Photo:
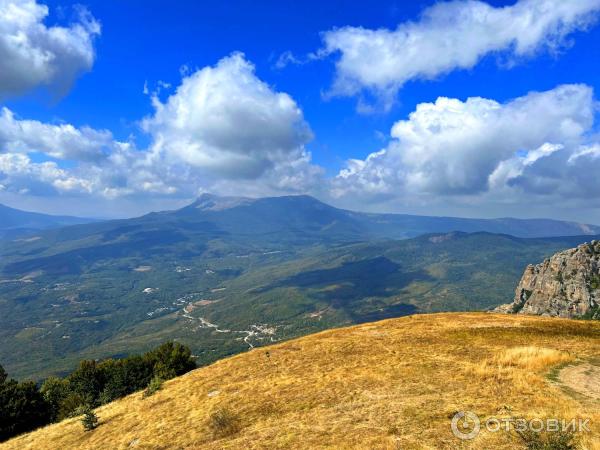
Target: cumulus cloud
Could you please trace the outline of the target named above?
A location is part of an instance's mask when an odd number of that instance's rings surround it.
[[[32,120],[23,120],[16,117],[12,111],[5,107],[0,110],[0,149],[7,152],[34,153],[44,153],[54,158],[61,159],[71,159],[88,161],[102,159],[117,146],[122,145],[114,140],[111,132],[104,130],[98,131],[89,127],[77,128],[70,124],[62,124],[54,125]]]
[[[278,173],[287,168],[309,164],[310,156],[305,149],[305,144],[312,140],[312,133],[295,101],[286,93],[277,92],[256,77],[253,65],[238,52],[218,62],[214,67],[206,67],[184,78],[174,94],[163,103],[157,97],[153,99],[155,113],[143,121],[143,127],[153,138],[152,152],[159,154],[173,164],[184,164],[192,168],[197,175],[206,177],[209,183],[214,178],[230,180],[267,178],[272,173]],[[304,166],[305,171],[310,172],[310,167]]]
[[[59,168],[55,162],[48,161],[40,163],[33,162],[28,156],[20,153],[2,153],[0,156],[0,181],[4,189],[23,194],[42,195],[47,195],[51,193],[72,192],[80,192],[90,193],[92,189],[92,184],[89,180],[77,177],[69,173],[69,171]]]
[[[58,26],[45,26],[44,21],[48,15],[48,7],[33,0],[0,0],[0,96],[3,97],[21,94],[39,86],[48,86],[60,95],[65,93],[80,74],[91,69],[95,59],[94,40],[100,33],[100,24],[83,8],[78,8],[78,20],[66,27]]]
[[[395,30],[381,29],[374,30],[351,26],[334,29],[323,34],[324,48],[319,52],[321,56],[339,53],[339,58],[336,63],[336,77],[331,90],[332,95],[354,95],[366,91],[374,93],[386,108],[391,105],[398,91],[407,81],[417,79],[432,79],[456,69],[468,69],[474,67],[485,55],[500,53],[514,61],[543,50],[555,52],[568,43],[565,39],[574,31],[584,29],[597,18],[600,11],[600,0],[520,0],[512,6],[494,7],[479,0],[456,0],[448,2],[440,2],[423,11],[420,20],[401,23]]]
[[[584,174],[600,170],[598,143],[590,142],[596,107],[592,89],[584,85],[564,85],[545,92],[534,92],[505,103],[477,97],[469,98],[465,101],[441,97],[434,103],[420,103],[407,119],[396,122],[391,131],[392,140],[386,148],[373,153],[363,160],[350,160],[332,182],[332,194],[340,199],[345,197],[380,200],[398,199],[404,202],[435,202],[450,198],[477,199],[493,197],[497,200],[519,202],[523,197],[518,193],[569,198],[584,198],[600,185],[593,175],[587,178]]]
[[[73,195],[90,194],[110,198],[129,196],[155,196],[192,197],[203,191],[260,195],[282,193],[305,192],[314,188],[322,175],[322,168],[311,164],[311,156],[305,147],[313,135],[298,105],[288,94],[277,92],[256,77],[253,67],[242,54],[236,53],[219,61],[214,67],[207,67],[185,76],[176,91],[162,103],[156,93],[152,97],[155,112],[141,121],[142,129],[149,134],[150,144],[146,149],[137,149],[133,142],[118,142],[109,131],[63,124],[51,124],[18,118],[7,107],[0,110],[0,182],[6,191],[19,192],[27,186],[34,186],[38,195],[68,194]]]

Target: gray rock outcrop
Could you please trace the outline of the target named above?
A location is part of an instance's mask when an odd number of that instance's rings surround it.
[[[539,265],[530,265],[526,268],[523,276],[516,290],[513,302],[496,308],[495,312],[526,314],[576,318],[584,317],[600,319],[600,241],[593,241],[556,254]]]

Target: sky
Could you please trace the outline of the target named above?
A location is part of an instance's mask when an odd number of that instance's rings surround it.
[[[544,217],[600,224],[600,137],[598,121],[600,82],[600,0],[436,1],[392,2],[314,1],[218,1],[190,2],[137,1],[0,0],[0,203],[40,212],[99,217],[126,217],[183,206],[202,193],[249,196],[309,194],[334,205],[355,210],[472,217]]]

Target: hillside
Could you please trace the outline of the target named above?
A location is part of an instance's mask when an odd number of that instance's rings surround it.
[[[600,406],[595,388],[599,383],[600,323],[536,317],[456,313],[412,316],[328,331],[225,359],[166,383],[161,391],[148,398],[136,394],[97,409],[101,426],[92,432],[84,432],[78,419],[70,419],[12,440],[0,446],[1,450],[46,449],[160,449],[316,448],[447,449],[466,448],[525,449],[524,441],[514,433],[482,431],[473,441],[455,439],[450,428],[451,418],[459,411],[472,411],[483,418],[566,419],[589,418],[591,430],[576,436],[587,449],[600,449]]]
[[[422,312],[474,310],[486,309],[509,301],[525,266],[585,241],[587,237],[536,239],[519,239],[505,235],[452,233],[397,241],[378,241],[349,244],[335,243],[299,246],[278,243],[276,236],[271,236],[268,246],[249,238],[244,242],[227,239],[209,239],[203,231],[179,225],[174,238],[167,240],[151,229],[121,229],[120,233],[108,231],[76,241],[78,247],[68,250],[59,243],[48,247],[40,240],[21,247],[21,255],[7,255],[2,259],[0,290],[0,361],[14,377],[40,379],[52,374],[69,372],[81,358],[99,358],[146,351],[168,339],[176,339],[190,346],[201,364],[257,346],[335,327]],[[57,230],[52,235],[77,237],[75,233]],[[101,229],[104,224],[87,225]]]

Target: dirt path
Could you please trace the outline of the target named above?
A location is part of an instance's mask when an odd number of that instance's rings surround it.
[[[558,377],[560,382],[574,391],[580,394],[593,399],[600,400],[600,366],[589,363],[583,363],[583,364],[572,366],[568,366],[561,370]]]

